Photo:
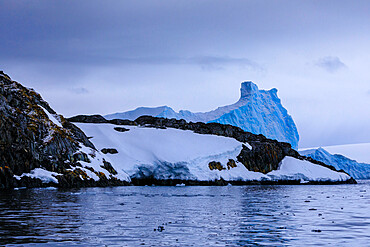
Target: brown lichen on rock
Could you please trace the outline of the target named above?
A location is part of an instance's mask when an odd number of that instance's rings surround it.
[[[212,170],[220,170],[218,171],[226,170],[226,168],[222,166],[222,164],[220,162],[212,161],[208,164],[209,169]]]
[[[237,167],[235,160],[231,159],[229,159],[227,165],[227,169],[230,170],[230,168],[234,168]]]

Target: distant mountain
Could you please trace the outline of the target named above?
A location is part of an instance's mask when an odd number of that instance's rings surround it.
[[[318,148],[316,149],[312,149],[301,151],[300,152],[301,155],[307,156],[324,163],[330,165],[334,166],[337,170],[343,170],[356,179],[370,179],[370,164],[360,163],[355,160],[346,157],[340,154],[332,154],[327,151],[323,148]],[[352,145],[346,145],[348,149],[353,150]],[[357,146],[357,151],[359,148]],[[343,150],[343,145],[342,148]]]
[[[123,119],[134,120],[140,116],[146,115],[158,117],[181,119],[193,122],[202,122],[206,123],[213,122],[224,124],[228,124],[239,127],[244,130],[256,134],[261,134],[269,138],[284,142],[290,143],[295,150],[298,146],[299,136],[296,125],[286,109],[282,105],[280,100],[277,95],[277,89],[265,90],[259,90],[256,84],[250,81],[246,81],[241,84],[241,98],[234,104],[221,107],[209,112],[193,113],[184,109],[176,113],[171,107],[165,106],[150,108],[152,107],[140,107],[134,110],[125,112],[106,115],[106,119]]]
[[[357,143],[355,144],[347,144],[341,145],[325,146],[321,148],[323,148],[327,151],[333,154],[340,154],[344,156],[349,157],[354,160],[355,160],[360,163],[365,163],[370,164],[370,143]]]

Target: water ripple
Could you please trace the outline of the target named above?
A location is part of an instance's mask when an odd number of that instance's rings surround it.
[[[365,181],[355,185],[326,185],[305,186],[289,185],[271,186],[179,187],[138,187],[90,188],[67,190],[36,189],[30,190],[26,189],[0,193],[0,245],[17,246],[35,246],[67,246],[73,245],[84,246],[247,246],[324,246],[328,245],[347,246],[368,246],[370,235],[370,197],[367,191],[370,191],[370,181]]]

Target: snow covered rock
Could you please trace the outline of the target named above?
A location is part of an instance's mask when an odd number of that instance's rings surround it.
[[[47,170],[40,168],[36,168],[28,173],[24,173],[20,176],[15,175],[15,178],[19,180],[23,177],[37,178],[41,180],[43,183],[47,183],[51,182],[54,183],[58,183],[57,176],[61,175],[63,175],[55,172],[51,172]]]
[[[334,166],[336,169],[345,171],[351,176],[356,179],[370,179],[370,164],[360,163],[355,160],[350,159],[340,154],[332,154],[327,151],[323,148],[319,148],[317,149],[311,149],[300,151],[300,155],[301,154],[305,156],[311,157],[316,160],[324,162],[326,164]],[[370,156],[368,150],[366,155]],[[359,147],[356,148],[359,149]]]
[[[193,113],[189,111],[183,110],[176,112],[168,106],[164,106],[152,108],[148,107],[141,107],[131,111],[111,114],[104,117],[109,120],[114,119],[123,119],[134,120],[140,116],[145,115],[168,118],[183,119],[187,121],[208,123],[209,122],[215,122],[223,124],[228,124],[239,127],[244,130],[256,134],[262,134],[268,138],[290,143],[295,150],[298,146],[299,136],[295,123],[282,104],[277,95],[277,89],[265,90],[259,90],[256,84],[250,81],[246,81],[241,84],[241,96],[238,102],[231,105],[220,107],[210,112],[198,113]]]
[[[1,71],[0,76],[0,188],[10,188],[19,186],[34,187],[46,186],[51,184],[62,187],[90,186],[116,184],[127,184],[129,178],[123,174],[112,174],[109,170],[108,159],[97,151],[94,146],[80,129],[58,114],[32,89],[27,88],[14,81]],[[100,178],[96,181],[84,171],[87,165],[90,173]]]
[[[180,120],[148,117],[141,117],[130,125],[122,125],[129,131],[121,132],[116,132],[117,125],[110,123],[75,123],[92,139],[90,139],[98,149],[109,148],[115,149],[119,152],[108,156],[118,171],[125,171],[134,183],[139,184],[141,180],[150,181],[147,183],[168,184],[174,181],[173,185],[182,183],[189,184],[206,184],[213,181],[225,181],[229,183],[244,184],[249,182],[270,183],[277,183],[284,181],[311,183],[353,182],[350,176],[319,164],[315,164],[306,159],[288,147],[279,147],[279,142],[239,130],[245,135],[233,133],[239,128],[219,124],[185,123]],[[292,157],[287,154],[297,156]]]

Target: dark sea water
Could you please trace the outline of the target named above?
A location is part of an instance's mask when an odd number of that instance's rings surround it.
[[[257,186],[193,187],[137,187],[89,188],[69,190],[45,189],[23,189],[7,192],[0,192],[0,245],[19,246],[170,246],[370,246],[370,181],[361,181],[356,185],[285,185],[273,186],[261,185]]]

